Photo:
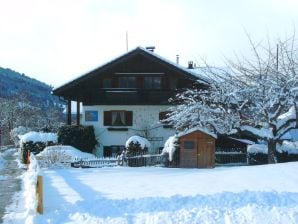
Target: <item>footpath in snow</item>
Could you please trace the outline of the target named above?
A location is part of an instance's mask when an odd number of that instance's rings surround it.
[[[16,159],[18,158],[18,154],[14,148],[10,148],[9,150],[8,148],[0,152],[0,223],[2,223],[2,218],[5,214],[10,212],[9,210],[8,212],[6,207],[12,203],[13,202],[13,198],[16,192],[20,191],[22,181],[20,180],[21,171],[18,167]]]
[[[97,223],[197,223],[280,223],[290,224],[298,222],[298,162],[271,165],[206,169],[139,168],[128,168],[122,167],[91,169],[42,169],[44,180],[44,214],[39,216],[28,212],[27,223],[84,223],[88,224]],[[24,223],[24,217],[20,216],[12,223]],[[5,223],[11,223],[9,217],[15,217],[12,211]]]

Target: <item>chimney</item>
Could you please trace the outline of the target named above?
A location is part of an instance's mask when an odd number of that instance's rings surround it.
[[[193,69],[194,68],[193,63],[193,61],[189,61],[188,64],[188,69]]]
[[[179,64],[179,55],[177,53],[176,58],[176,63]]]
[[[146,49],[152,52],[154,52],[155,48],[155,46],[147,46]]]

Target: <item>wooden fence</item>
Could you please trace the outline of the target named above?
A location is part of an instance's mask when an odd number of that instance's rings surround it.
[[[128,157],[126,159],[126,165],[132,167],[150,166],[165,166],[166,159],[165,156],[158,154],[154,154],[156,155],[139,155]]]
[[[237,151],[232,152],[220,151],[216,151],[215,154],[215,161],[216,165],[223,166],[243,165],[248,165],[247,154],[246,152],[235,152]]]
[[[109,167],[116,166],[118,165],[118,161],[117,158],[111,158],[107,159],[103,158],[99,158],[99,159],[86,160],[82,159],[77,159],[79,160],[71,163],[71,167],[79,168],[94,168]]]
[[[165,162],[165,157],[159,154],[151,155],[145,155],[141,154],[143,155],[135,155],[126,157],[108,158],[101,158],[89,160],[82,159],[78,158],[77,161],[71,163],[71,167],[79,168],[99,168],[103,167],[122,166],[138,167],[145,166],[164,166]]]

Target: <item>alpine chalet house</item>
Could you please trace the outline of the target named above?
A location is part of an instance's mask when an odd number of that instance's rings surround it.
[[[126,140],[133,135],[138,135],[146,138],[151,142],[151,147],[150,151],[155,153],[163,146],[168,137],[175,134],[175,131],[168,126],[159,121],[164,119],[170,105],[169,98],[174,97],[178,91],[180,91],[195,84],[203,88],[209,84],[202,78],[198,77],[192,68],[192,63],[189,63],[189,68],[185,68],[179,65],[161,57],[153,52],[155,47],[147,48],[138,47],[121,56],[66,84],[53,90],[53,94],[61,97],[68,101],[67,123],[71,125],[71,101],[75,101],[77,106],[77,111],[80,111],[80,103],[82,103],[83,117],[77,116],[76,120],[77,124],[90,125],[94,126],[96,136],[100,143],[97,153],[98,156],[113,156],[124,149]]]

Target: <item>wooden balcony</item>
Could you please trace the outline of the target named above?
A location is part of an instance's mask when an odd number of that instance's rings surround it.
[[[96,93],[90,93],[88,97],[83,101],[85,105],[169,105],[168,99],[176,95],[176,91],[172,90],[154,90],[134,89],[130,89],[110,88],[108,89],[101,89]]]

